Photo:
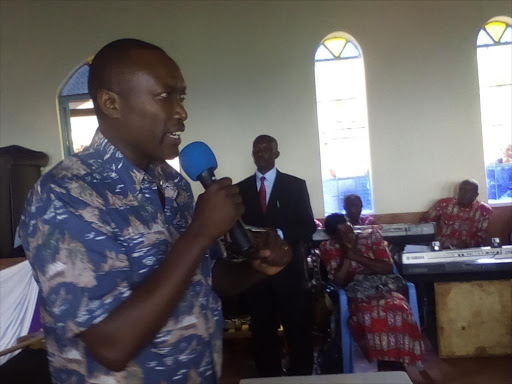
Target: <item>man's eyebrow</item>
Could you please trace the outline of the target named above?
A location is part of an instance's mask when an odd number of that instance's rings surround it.
[[[179,94],[182,95],[186,94],[187,87],[185,86],[169,85],[163,84],[159,86],[157,92],[155,93],[168,92],[174,92]]]
[[[174,91],[178,93],[182,94],[186,93],[187,87],[183,85],[171,85],[163,87],[168,90]]]

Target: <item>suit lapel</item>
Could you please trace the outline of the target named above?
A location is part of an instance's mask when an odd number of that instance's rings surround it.
[[[264,215],[263,212],[261,208],[259,197],[259,193],[257,188],[256,175],[254,174],[251,179],[250,196],[249,201],[254,201],[257,208],[256,209],[257,214],[261,219]]]

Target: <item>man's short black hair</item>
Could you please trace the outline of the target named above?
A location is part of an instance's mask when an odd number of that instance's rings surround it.
[[[467,185],[474,189],[477,193],[479,190],[479,183],[474,179],[464,179],[459,185],[459,187],[463,185]]]
[[[88,82],[88,91],[96,109],[97,114],[100,112],[97,106],[97,92],[101,89],[110,89],[115,76],[115,72],[121,65],[127,61],[127,56],[129,52],[136,49],[157,50],[163,51],[161,48],[153,44],[136,39],[130,38],[125,38],[110,42],[98,51],[90,64]]]
[[[336,232],[339,224],[346,224],[347,222],[346,217],[342,214],[338,213],[334,213],[326,217],[324,224],[325,230],[325,231],[328,235],[332,237]]]
[[[261,135],[260,135],[254,139],[253,144],[253,146],[256,141],[267,141],[275,145],[275,149],[278,150],[278,143],[276,139],[269,135],[263,134]]]
[[[344,201],[344,205],[346,205],[348,201],[354,199],[354,200],[358,200],[360,202],[361,206],[363,205],[362,200],[360,196],[356,194],[350,194],[346,196],[345,195]]]

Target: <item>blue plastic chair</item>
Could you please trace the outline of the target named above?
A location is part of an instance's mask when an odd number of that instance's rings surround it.
[[[345,290],[341,287],[338,292],[339,293],[341,336],[341,341],[343,365],[343,373],[354,373],[354,361],[353,359],[355,343],[351,334],[348,324],[349,315],[348,300]],[[420,322],[419,313],[416,290],[414,284],[406,281],[408,290],[408,301],[417,324],[420,328]],[[399,274],[395,266],[393,266],[393,273]]]

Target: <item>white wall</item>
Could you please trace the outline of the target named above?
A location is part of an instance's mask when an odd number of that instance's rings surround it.
[[[307,180],[315,216],[323,216],[323,209],[315,98],[313,57],[317,45],[325,35],[337,30],[351,33],[362,47],[365,60],[375,203],[376,213],[423,211],[437,198],[452,194],[455,182],[472,176],[485,186],[475,41],[478,30],[491,16],[512,15],[512,4],[507,1],[289,1],[130,2],[125,1],[98,1],[40,2],[2,1],[0,21],[0,146],[17,144],[49,153],[52,166],[63,157],[56,103],[59,87],[75,67],[109,41],[123,37],[136,37],[162,46],[180,64],[188,85],[188,120],[184,143],[199,139],[208,142],[216,153],[220,164],[219,175],[230,175],[237,181],[254,171],[250,153],[252,140],[257,134],[270,133],[278,139],[281,152],[278,168]],[[487,198],[482,187],[482,200]]]

